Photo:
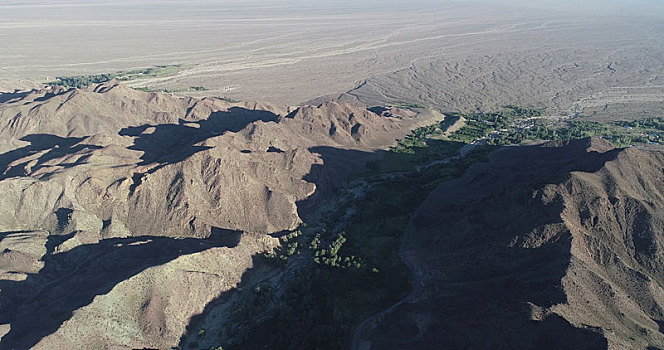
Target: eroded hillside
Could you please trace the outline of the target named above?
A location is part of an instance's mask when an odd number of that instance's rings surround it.
[[[664,154],[632,147],[618,148],[601,138],[569,140],[593,134],[625,143],[659,143],[660,118],[634,122],[595,123],[545,115],[539,110],[510,106],[499,112],[448,116],[418,108],[374,107],[334,102],[294,107],[142,92],[111,82],[80,89],[53,88],[14,95],[0,104],[0,263],[0,347],[52,349],[88,348],[253,347],[394,348],[658,348],[663,346],[662,235],[664,204]],[[532,145],[548,138],[562,141]]]
[[[369,321],[359,335],[358,347],[363,349],[408,348],[505,348],[538,349],[548,348],[623,349],[659,348],[664,346],[660,325],[664,319],[662,285],[662,238],[664,203],[664,156],[660,152],[616,148],[601,139],[586,139],[565,143],[551,143],[540,146],[510,147],[494,153],[489,164],[475,166],[461,178],[442,184],[422,204],[414,218],[402,255],[416,273],[415,290],[393,309]]]
[[[201,312],[208,302],[240,281],[243,272],[252,266],[252,255],[275,248],[279,241],[268,234],[296,229],[301,222],[299,209],[315,206],[316,200],[343,181],[349,171],[367,160],[371,152],[356,152],[357,157],[336,159],[318,154],[316,148],[341,149],[369,151],[389,145],[422,120],[412,111],[394,108],[382,116],[357,105],[331,103],[293,108],[254,103],[230,103],[218,98],[181,98],[166,94],[141,92],[113,82],[80,89],[55,88],[20,94],[0,104],[0,193],[4,193],[0,211],[0,276],[2,347],[13,348],[149,347],[168,348],[176,344],[191,316]]]

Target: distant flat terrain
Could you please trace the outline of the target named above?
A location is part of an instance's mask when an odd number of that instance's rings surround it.
[[[303,2],[174,1],[162,2],[149,1],[133,2],[103,0],[91,3],[80,1],[39,1],[0,4],[0,91],[32,87],[58,76],[103,73],[158,65],[183,64],[175,73],[130,83],[134,86],[155,89],[182,90],[197,85],[208,90],[191,92],[200,95],[219,95],[237,99],[249,99],[295,105],[322,96],[349,93],[369,105],[403,100],[426,103],[447,110],[476,110],[514,103],[551,108],[558,112],[644,117],[663,113],[664,26],[658,14],[661,4],[644,1],[639,7],[619,8],[610,4],[579,9],[561,4],[558,9],[535,9],[512,2],[512,7],[497,2],[475,3],[414,1],[403,5],[396,2],[369,2],[334,1],[323,4]]]

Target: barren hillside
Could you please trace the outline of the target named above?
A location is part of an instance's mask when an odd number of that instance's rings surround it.
[[[251,256],[274,247],[279,241],[268,234],[295,229],[300,222],[298,201],[313,206],[324,191],[341,183],[350,170],[366,161],[366,157],[325,162],[312,148],[324,146],[368,151],[389,145],[416,124],[416,112],[392,108],[389,118],[356,105],[332,103],[292,108],[252,103],[230,103],[214,98],[182,98],[160,93],[144,93],[113,82],[84,89],[47,89],[19,95],[0,104],[0,192],[4,195],[0,208],[0,293],[3,348],[25,348],[36,344],[38,348],[125,347],[169,347],[176,344],[191,316],[200,312],[211,299],[238,283],[244,271],[252,266]]]
[[[417,274],[415,291],[387,315],[372,322],[359,344],[362,349],[408,348],[537,349],[603,349],[653,349],[664,347],[661,325],[664,320],[662,282],[662,237],[664,205],[664,154],[632,148],[618,150],[602,139],[586,139],[568,143],[526,147],[511,147],[495,153],[488,164],[475,166],[463,177],[439,186],[421,206],[413,221],[403,255]]]

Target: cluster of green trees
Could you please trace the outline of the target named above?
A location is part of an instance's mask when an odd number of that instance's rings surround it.
[[[543,110],[539,109],[529,108],[512,105],[506,105],[500,113],[513,119],[522,118],[529,118],[542,116]]]
[[[180,65],[162,65],[153,67],[128,71],[122,71],[111,73],[103,73],[103,74],[56,77],[56,81],[49,82],[46,84],[75,88],[80,88],[95,84],[107,82],[114,79],[122,81],[130,80],[140,77],[153,77],[171,73],[179,69]]]
[[[614,122],[615,125],[626,128],[638,128],[653,129],[661,131],[664,131],[664,117],[655,117],[653,118],[648,118],[640,120],[626,121],[618,121]]]
[[[264,254],[264,257],[272,261],[284,263],[292,256],[301,254],[300,248],[302,247],[301,243],[302,231],[298,229],[291,232],[281,238],[282,245],[278,248],[270,252]]]
[[[631,129],[624,128],[624,125],[639,125],[639,121],[606,123],[576,120],[568,121],[558,125],[553,125],[552,123],[540,120],[536,120],[529,128],[516,128],[500,134],[499,137],[488,140],[492,144],[500,145],[511,144],[518,144],[526,140],[541,140],[564,141],[589,137],[601,137],[608,140],[618,147],[626,147],[638,143],[659,143],[663,141],[658,131],[635,126]],[[648,125],[646,122],[640,125]]]
[[[80,88],[88,86],[94,84],[106,82],[111,80],[117,77],[117,73],[106,73],[102,74],[81,76],[56,77],[56,81],[47,83],[50,85],[58,85],[75,88]]]
[[[481,113],[462,115],[467,121],[465,126],[450,136],[450,139],[461,142],[468,143],[478,139],[485,139],[489,145],[510,145],[519,144],[527,140],[565,141],[589,137],[602,137],[610,141],[619,147],[624,147],[639,143],[664,143],[664,118],[651,118],[633,121],[622,121],[607,123],[583,120],[572,120],[560,122],[553,122],[541,119],[529,119],[543,114],[540,110],[511,106],[507,106],[504,110],[493,113]]]
[[[312,241],[310,245],[311,250],[314,252],[314,262],[320,264],[331,267],[352,268],[359,269],[363,267],[362,260],[353,255],[347,256],[343,256],[339,255],[339,251],[347,240],[344,232],[341,232],[326,248],[322,246],[321,241],[320,234],[317,234]]]
[[[513,129],[499,136],[501,137],[490,141],[495,144],[518,144],[525,140],[542,140],[565,141],[594,136],[606,136],[613,135],[615,132],[605,125],[599,123],[584,121],[576,121],[565,123],[564,126],[554,126],[548,123],[542,121],[538,121],[529,128]]]
[[[403,139],[397,141],[397,145],[393,147],[382,157],[376,160],[369,162],[363,171],[352,175],[352,178],[368,177],[383,174],[397,172],[410,171],[419,165],[425,163],[457,154],[459,149],[464,145],[460,142],[451,142],[443,140],[443,130],[447,130],[447,125],[443,122],[415,129],[407,136]]]
[[[436,124],[417,128],[404,138],[398,141],[396,146],[392,147],[391,151],[398,153],[411,154],[415,154],[416,148],[421,148],[426,147],[426,139],[432,135],[437,131],[439,131],[438,127]]]
[[[492,132],[496,130],[495,126],[487,123],[483,121],[468,119],[465,126],[458,130],[450,136],[450,139],[456,141],[466,143],[470,143],[478,139],[486,137]]]
[[[301,254],[303,249],[309,249],[315,263],[324,266],[335,268],[352,268],[359,269],[364,267],[360,258],[354,255],[346,256],[341,255],[340,251],[344,244],[347,240],[343,232],[339,234],[327,245],[323,243],[321,233],[317,233],[308,245],[302,244],[302,231],[296,230],[281,238],[282,246],[270,252],[264,254],[264,257],[280,264],[287,262],[290,257]],[[320,230],[324,235],[327,230]]]
[[[462,128],[450,136],[450,139],[461,142],[469,143],[475,140],[487,137],[493,133],[501,130],[511,128],[515,121],[528,118],[537,117],[542,115],[542,111],[537,109],[527,108],[509,105],[497,112],[485,113],[463,114],[456,114],[452,113],[451,115],[464,117],[466,120],[466,125]]]

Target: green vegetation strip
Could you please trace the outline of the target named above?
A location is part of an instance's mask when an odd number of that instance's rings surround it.
[[[355,200],[357,210],[345,226],[344,231],[336,233],[331,229],[340,221],[345,209],[329,216],[325,229],[308,238],[296,231],[285,237],[281,250],[265,256],[273,263],[284,266],[292,256],[305,257],[312,260],[296,273],[284,287],[284,293],[276,300],[263,297],[262,286],[233,317],[232,323],[220,332],[220,343],[227,349],[257,348],[265,346],[272,349],[340,349],[346,347],[353,330],[361,320],[395,303],[412,290],[411,272],[399,257],[399,250],[405,230],[415,209],[438,184],[462,175],[471,164],[486,160],[489,148],[483,147],[462,158],[429,167],[424,170],[377,181],[368,189],[359,201]],[[420,160],[428,159],[432,148],[440,147],[445,154],[451,149],[458,149],[458,143],[447,141],[425,145],[418,143],[424,136],[436,133],[436,127],[415,130],[401,147],[392,149],[389,154],[405,154]],[[269,306],[272,301],[277,306],[268,319],[252,320]],[[230,339],[234,342],[224,343],[223,339]]]
[[[489,145],[517,145],[527,141],[566,141],[590,137],[601,137],[611,142],[618,147],[625,147],[637,144],[664,144],[664,118],[651,118],[634,121],[599,122],[575,119],[567,119],[563,120],[541,118],[542,111],[510,106],[501,111],[492,113],[483,113],[460,115],[467,119],[466,125],[449,138],[463,143],[469,143],[483,138]]]
[[[162,76],[174,73],[182,69],[183,65],[161,65],[153,67],[128,71],[122,71],[111,73],[107,73],[92,75],[88,75],[61,77],[56,77],[56,80],[51,82],[47,82],[48,85],[52,85],[76,88],[80,88],[95,84],[106,82],[115,79],[119,81],[126,81],[140,78],[144,78]]]
[[[397,145],[393,147],[380,158],[367,164],[366,169],[356,174],[351,175],[351,179],[355,179],[375,176],[383,174],[412,171],[416,166],[455,155],[464,144],[460,142],[451,142],[443,137],[444,130],[446,130],[445,121],[429,126],[417,128],[404,138],[397,141]]]

